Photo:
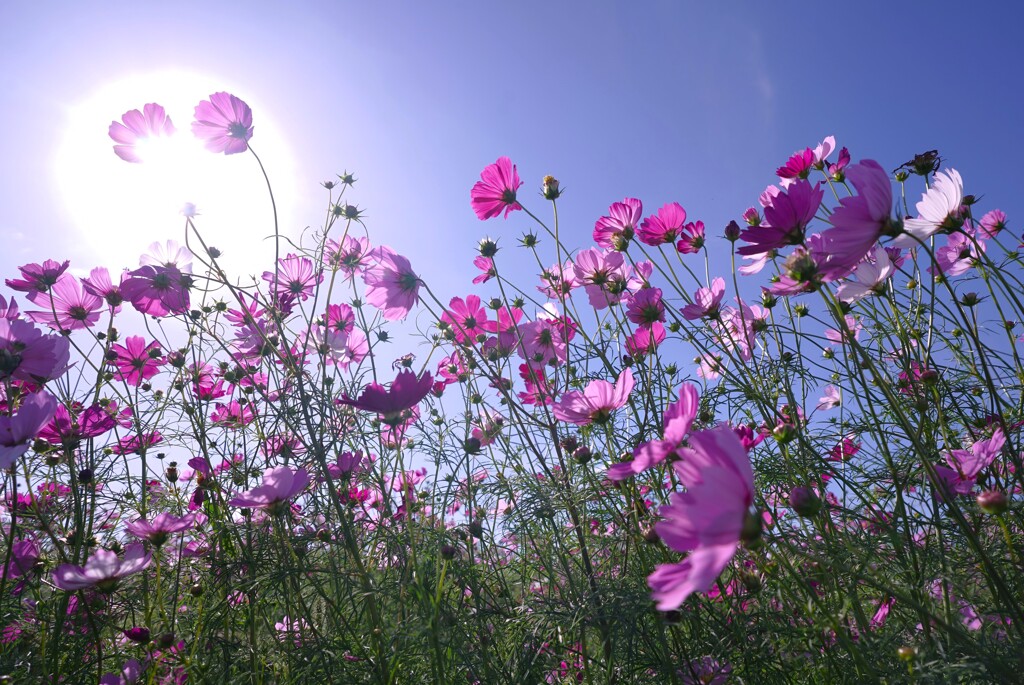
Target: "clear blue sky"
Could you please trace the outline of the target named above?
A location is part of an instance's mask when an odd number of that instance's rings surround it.
[[[55,168],[56,152],[75,106],[115,80],[173,69],[198,73],[235,91],[255,109],[255,146],[269,144],[267,122],[273,120],[295,162],[285,181],[301,191],[282,220],[291,230],[320,221],[323,204],[317,183],[347,168],[359,176],[353,199],[366,209],[374,238],[410,255],[414,266],[443,298],[469,293],[475,242],[489,233],[510,250],[528,222],[520,213],[509,221],[478,222],[469,207],[469,190],[483,166],[506,154],[517,163],[525,184],[522,197],[536,208],[541,176],[554,173],[568,190],[561,207],[563,232],[571,245],[588,246],[593,223],[614,200],[637,195],[651,212],[667,201],[679,201],[714,234],[751,204],[789,154],[832,134],[857,158],[872,157],[891,169],[917,153],[934,147],[963,174],[967,192],[986,194],[985,209],[1001,206],[1019,230],[1024,213],[1018,165],[1023,158],[1024,46],[1019,33],[1024,13],[1016,4],[955,3],[573,2],[321,2],[18,3],[5,5],[0,23],[0,146],[3,156],[0,270],[8,278],[22,262],[71,257],[84,270],[99,262],[71,227],[83,221],[64,199],[82,171]],[[179,129],[187,129],[190,111],[174,116]],[[112,103],[107,123],[128,108]],[[101,145],[107,146],[105,125],[94,131]],[[131,107],[160,98],[146,92]],[[95,216],[90,230],[103,231],[102,216]],[[129,242],[139,236],[110,235],[111,241]]]

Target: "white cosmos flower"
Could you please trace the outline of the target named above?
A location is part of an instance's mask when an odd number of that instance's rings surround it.
[[[881,294],[884,288],[884,283],[895,273],[896,269],[885,250],[879,247],[875,247],[864,260],[859,263],[855,270],[856,282],[848,281],[839,286],[837,296],[845,302],[852,303],[868,295]]]
[[[916,239],[924,241],[942,228],[951,215],[959,221],[959,213],[963,198],[963,183],[960,175],[954,168],[947,171],[936,173],[932,187],[927,190],[916,205],[918,217],[906,219],[904,223],[905,234],[898,237],[889,244],[895,247],[913,247],[918,244]]]

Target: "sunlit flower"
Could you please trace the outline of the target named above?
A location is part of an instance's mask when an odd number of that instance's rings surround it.
[[[40,383],[56,378],[67,370],[70,357],[70,344],[67,338],[57,334],[45,335],[30,323],[19,319],[0,318],[0,381],[6,379]]]
[[[666,204],[659,209],[657,214],[644,219],[636,235],[639,240],[645,244],[653,246],[674,242],[681,232],[686,221],[687,214],[684,208],[677,202]]]
[[[146,345],[144,337],[139,336],[129,336],[125,341],[125,345],[113,344],[110,349],[108,360],[108,364],[117,367],[115,374],[117,378],[123,380],[130,385],[137,386],[156,375],[160,366],[166,363],[166,359],[162,356],[159,342],[154,341]]]
[[[404,319],[419,300],[418,295],[421,282],[417,274],[413,272],[409,260],[388,247],[382,246],[370,251],[371,266],[367,267],[363,273],[363,280],[367,287],[365,298],[367,302],[381,310],[382,316],[389,321]]]
[[[990,439],[974,441],[969,450],[958,449],[947,452],[945,456],[949,468],[938,464],[935,469],[949,491],[958,494],[968,494],[972,491],[979,473],[991,464],[1001,452],[1006,440],[1005,436],[1001,428],[997,428]]]
[[[17,410],[12,416],[0,415],[0,469],[9,469],[28,448],[29,444],[52,418],[57,408],[57,402],[52,396],[44,392],[37,392],[22,400]]]
[[[642,214],[642,202],[635,198],[626,198],[619,202],[614,203],[610,206],[608,215],[597,220],[593,233],[593,239],[601,247],[620,251],[625,250],[634,235]]]
[[[511,211],[523,209],[516,199],[517,190],[522,186],[516,167],[509,158],[502,156],[494,163],[485,167],[481,173],[481,180],[474,185],[471,191],[471,206],[479,219],[484,220],[498,216],[504,210],[505,219]]]
[[[891,218],[892,202],[891,182],[885,170],[875,160],[864,160],[858,164],[850,167],[847,173],[850,182],[859,193],[855,196],[841,198],[839,207],[834,210],[829,220],[833,227],[822,232],[823,250],[828,256],[827,268],[830,281],[848,274],[868,252],[880,237],[892,229],[893,223]]]
[[[672,550],[690,553],[681,563],[660,565],[648,579],[658,609],[664,611],[676,609],[693,593],[706,591],[736,553],[747,526],[754,495],[753,474],[747,453],[734,431],[725,424],[714,429],[691,434],[690,448],[682,450],[682,459],[674,464],[674,470],[687,491],[672,493],[670,504],[661,508],[662,521],[656,524],[655,529],[662,541]]]
[[[886,284],[896,271],[896,267],[891,261],[887,250],[875,247],[871,250],[865,258],[856,267],[854,274],[856,282],[847,281],[840,285],[837,291],[837,296],[845,302],[852,303],[870,295],[880,295],[884,293]]]
[[[938,232],[951,232],[961,227],[964,221],[964,215],[962,210],[963,196],[963,182],[959,173],[954,168],[934,174],[932,186],[923,195],[921,200],[915,205],[919,216],[904,220],[904,233],[893,240],[890,245],[898,247],[913,247]]]
[[[168,240],[164,242],[156,241],[150,244],[146,253],[140,256],[140,266],[152,265],[153,266],[174,268],[183,273],[191,273],[193,254],[189,249],[173,240]]]
[[[454,296],[449,303],[449,308],[441,315],[441,321],[447,323],[457,343],[468,343],[485,337],[488,322],[486,309],[482,305],[480,296],[470,294],[464,299]]]
[[[385,423],[396,423],[401,420],[401,413],[415,406],[429,394],[434,380],[428,372],[419,377],[411,370],[400,371],[388,389],[376,383],[372,383],[365,387],[357,399],[353,399],[346,395],[336,401],[365,411],[374,412],[380,415]]]
[[[663,414],[663,422],[662,439],[642,443],[635,449],[631,460],[614,464],[607,471],[608,478],[614,481],[620,481],[640,473],[662,462],[679,451],[696,418],[699,407],[699,393],[696,386],[686,382],[680,389],[679,400],[668,405]]]
[[[723,278],[717,277],[712,281],[711,288],[699,288],[694,295],[694,302],[683,307],[681,311],[686,320],[696,320],[702,318],[714,318],[718,316],[721,303],[724,297],[725,289],[725,282]]]
[[[123,560],[119,559],[115,552],[99,549],[89,557],[84,567],[67,564],[60,565],[53,573],[53,584],[64,591],[73,591],[93,587],[104,593],[112,592],[120,579],[143,570],[151,564],[151,555],[145,552],[142,544],[137,543],[126,546]]]
[[[230,506],[261,509],[270,513],[282,513],[287,510],[287,503],[302,492],[306,488],[310,481],[308,473],[303,469],[292,470],[284,465],[266,469],[264,473],[262,485],[239,494],[228,502]]]
[[[60,277],[69,267],[71,261],[58,262],[51,260],[45,260],[42,264],[32,263],[24,265],[18,267],[23,279],[5,279],[6,285],[13,290],[27,293],[48,291],[53,285],[57,283]]]
[[[154,103],[145,104],[142,113],[137,109],[130,110],[123,115],[121,122],[112,121],[108,130],[108,134],[116,143],[113,147],[115,154],[123,160],[135,163],[143,161],[139,154],[136,146],[150,138],[171,136],[175,131],[174,127],[162,106]]]
[[[233,95],[222,91],[211,95],[209,100],[202,101],[196,106],[194,114],[195,120],[192,124],[192,132],[204,142],[205,147],[210,151],[231,154],[243,152],[248,149],[248,140],[253,136],[252,111],[245,102]]]
[[[160,513],[150,521],[141,518],[124,526],[127,531],[138,538],[147,540],[158,547],[163,545],[171,534],[185,531],[194,527],[196,523],[196,515],[190,514],[180,517],[166,513]]]
[[[632,370],[627,367],[621,371],[614,385],[602,379],[591,381],[584,391],[569,391],[553,406],[553,415],[558,420],[580,425],[595,423],[602,424],[607,422],[615,410],[625,405],[634,386]]]
[[[191,277],[174,267],[160,267],[147,265],[128,273],[121,283],[121,293],[125,300],[130,301],[135,309],[145,314],[158,317],[187,312],[190,303],[189,290],[192,285]]]
[[[813,186],[806,180],[798,180],[785,191],[778,193],[764,209],[765,218],[761,224],[745,229],[739,237],[750,244],[739,248],[736,253],[746,256],[756,255],[787,246],[803,244],[805,237],[805,229],[817,212],[824,195],[824,190],[819,182]]]

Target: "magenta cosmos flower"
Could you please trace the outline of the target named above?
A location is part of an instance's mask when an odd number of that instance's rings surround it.
[[[56,283],[60,277],[69,267],[71,261],[58,262],[51,260],[45,260],[42,264],[32,263],[18,267],[23,279],[5,279],[6,285],[16,291],[30,293],[37,291],[46,292]]]
[[[610,420],[613,411],[625,405],[634,386],[632,370],[627,367],[621,371],[615,384],[601,379],[590,382],[585,390],[568,392],[553,407],[553,414],[556,419],[579,425],[587,425],[593,423],[602,424]]]
[[[674,470],[687,491],[672,494],[671,503],[660,510],[664,520],[656,524],[655,530],[665,544],[673,550],[690,553],[681,563],[659,565],[648,581],[660,611],[676,610],[692,593],[706,591],[734,556],[744,535],[754,498],[753,475],[748,455],[736,433],[728,425],[719,425],[716,429],[694,433],[689,438],[690,448],[680,450],[682,459],[674,464]]]
[[[464,299],[457,297],[452,298],[449,305],[449,309],[442,314],[441,321],[447,323],[454,335],[456,342],[461,343],[476,341],[482,341],[486,335],[489,323],[486,310],[482,305],[480,296],[470,294]]]
[[[116,366],[116,377],[126,381],[129,385],[136,386],[156,375],[160,366],[166,363],[158,342],[154,341],[146,345],[143,336],[130,336],[125,341],[125,345],[113,344],[108,354],[108,364]]]
[[[699,408],[699,393],[697,387],[687,382],[681,387],[678,402],[672,403],[665,409],[663,417],[663,439],[641,443],[634,451],[632,460],[612,465],[606,472],[610,480],[620,481],[640,473],[664,461],[682,448],[682,443],[692,426]]]
[[[336,402],[381,415],[383,421],[391,426],[400,422],[402,413],[418,404],[431,390],[433,379],[429,373],[425,373],[420,377],[407,369],[398,373],[388,389],[376,383],[369,384],[357,398],[353,399],[346,394]]]
[[[673,243],[682,231],[685,224],[687,215],[685,210],[677,201],[662,206],[655,215],[649,217],[643,221],[640,228],[637,232],[637,238],[646,245],[655,246],[667,243]]]
[[[828,255],[828,269],[831,273],[829,279],[847,274],[855,267],[882,235],[891,230],[892,189],[888,174],[875,160],[864,160],[848,169],[847,176],[859,195],[840,199],[840,207],[835,209],[830,218],[833,227],[822,232],[823,249]]]
[[[599,246],[620,251],[625,250],[633,237],[642,215],[642,202],[635,198],[626,198],[619,202],[613,203],[609,208],[609,214],[597,220],[593,233],[593,239]]]
[[[975,485],[978,474],[992,463],[1001,452],[1006,440],[1001,428],[997,428],[992,437],[986,440],[980,440],[971,445],[970,450],[957,449],[947,452],[945,456],[949,468],[940,465],[935,467],[936,471],[946,487],[950,492],[963,495],[970,493]]]
[[[381,310],[382,315],[386,320],[393,321],[404,319],[418,302],[418,293],[421,282],[418,276],[411,268],[411,264],[407,258],[398,254],[389,247],[382,246],[372,250],[369,255],[373,264],[363,271],[363,280],[367,287],[365,295],[366,301]]]
[[[103,299],[87,291],[79,280],[65,272],[48,293],[34,292],[29,295],[29,299],[37,306],[41,307],[42,311],[27,311],[24,316],[37,323],[44,324],[55,330],[68,331],[92,327],[99,319],[100,314],[105,305]]]
[[[115,154],[123,160],[129,162],[138,163],[143,161],[139,154],[136,146],[150,138],[171,136],[176,130],[161,104],[150,103],[145,105],[142,111],[134,109],[124,113],[121,122],[112,121],[108,130],[109,137],[117,143],[113,146]]]
[[[161,317],[170,314],[181,314],[188,310],[190,302],[189,291],[192,285],[191,276],[173,267],[162,267],[147,265],[128,273],[121,283],[120,289],[122,297],[131,302],[135,309],[150,316]]]
[[[94,587],[102,593],[112,593],[120,579],[143,570],[151,564],[151,555],[145,552],[142,544],[137,543],[126,546],[124,560],[119,559],[114,552],[102,549],[97,550],[87,561],[84,567],[67,564],[60,565],[53,573],[53,584],[63,590],[72,591]]]
[[[70,344],[67,338],[56,334],[45,335],[30,323],[19,319],[0,318],[0,381],[8,379],[37,383],[42,383],[57,378],[67,370],[70,356]]]
[[[740,239],[752,244],[738,248],[737,253],[744,256],[750,256],[764,253],[790,245],[798,245],[804,243],[806,227],[817,213],[824,195],[824,191],[819,182],[813,186],[807,181],[801,179],[792,184],[786,191],[780,191],[764,209],[765,219],[760,225],[750,227],[740,234]]]
[[[300,299],[304,301],[312,294],[315,288],[323,279],[322,271],[313,267],[313,263],[310,259],[293,254],[289,254],[278,260],[278,268],[276,272],[265,271],[262,276],[263,280],[271,284],[273,294],[279,298],[289,300]]]
[[[226,154],[233,154],[246,151],[248,147],[247,141],[253,136],[252,112],[249,106],[243,101],[235,96],[225,92],[211,94],[209,99],[201,102],[196,106],[194,114],[195,120],[192,124],[193,133],[204,142],[205,147],[212,152],[222,152]]]
[[[481,174],[481,180],[474,185],[471,191],[471,206],[480,220],[484,220],[498,216],[504,210],[505,219],[511,211],[523,209],[516,199],[517,190],[522,186],[516,167],[508,157],[500,157],[496,162],[484,168]]]
[[[56,399],[44,392],[38,392],[22,400],[17,412],[10,416],[0,416],[0,469],[10,468],[27,449],[29,444],[53,417],[57,407]]]
[[[719,314],[721,303],[724,297],[725,289],[725,280],[721,277],[717,277],[712,281],[711,288],[699,288],[694,295],[694,302],[683,307],[681,312],[686,320],[696,320],[702,318],[717,318]]]
[[[265,469],[262,485],[242,493],[229,501],[228,505],[243,508],[255,508],[264,510],[270,513],[281,513],[287,510],[287,502],[302,492],[310,482],[309,474],[303,469],[293,471],[285,466]]]
[[[150,521],[142,519],[126,524],[125,529],[136,537],[150,541],[153,545],[159,547],[163,545],[171,534],[185,531],[194,527],[196,520],[195,514],[191,514],[181,517],[166,513],[161,513]]]

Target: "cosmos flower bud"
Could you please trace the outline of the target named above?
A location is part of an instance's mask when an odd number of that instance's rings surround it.
[[[558,180],[550,175],[548,175],[543,178],[542,189],[542,193],[545,199],[550,200],[554,200],[561,196],[561,192]]]
[[[724,230],[725,238],[731,242],[735,242],[739,238],[741,230],[738,224],[735,220],[731,220]]]
[[[790,491],[789,500],[790,505],[795,512],[802,517],[813,517],[820,511],[821,505],[821,500],[811,488],[803,486],[797,486]]]
[[[978,494],[976,500],[980,508],[987,514],[996,515],[1004,513],[1009,509],[1009,500],[1004,492],[996,490],[987,490]]]

